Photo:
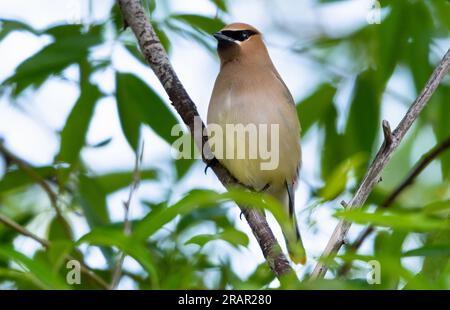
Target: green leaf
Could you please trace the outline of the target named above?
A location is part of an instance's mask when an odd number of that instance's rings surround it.
[[[81,174],[79,177],[79,185],[78,192],[75,196],[75,199],[81,207],[88,224],[90,228],[95,229],[93,228],[105,226],[110,223],[109,213],[108,212],[106,198],[106,194],[104,190],[101,186],[94,178]],[[113,254],[110,248],[100,247],[102,253],[111,267],[113,264]]]
[[[74,247],[74,246],[73,242],[65,240],[56,240],[58,241],[53,241],[47,251],[46,250],[48,259],[52,266],[52,268],[56,273],[61,268],[66,261],[66,259],[70,253],[71,253]]]
[[[439,143],[450,137],[450,127],[448,121],[448,115],[450,115],[450,105],[447,98],[450,98],[450,85],[445,84],[441,84],[437,90],[433,95],[430,101],[429,106],[424,112],[428,112],[429,120],[433,127],[433,130],[436,136],[436,139]],[[448,148],[446,151],[440,154],[439,158],[441,162],[441,168],[443,180],[450,180],[450,151]]]
[[[206,244],[211,241],[218,240],[222,240],[227,242],[237,248],[239,246],[247,246],[249,242],[248,236],[244,233],[240,231],[233,228],[229,228],[218,234],[207,234],[199,235],[195,236],[186,242],[184,244],[196,244],[202,247]]]
[[[447,38],[449,34],[450,30],[450,19],[447,17],[450,16],[450,4],[446,1],[426,1],[425,3],[429,6],[432,12],[435,21],[434,25],[435,30],[439,30],[439,33],[437,35],[444,37],[442,38]]]
[[[156,0],[146,0],[146,5],[148,9],[150,14],[153,14],[156,8]]]
[[[84,243],[86,242],[93,245],[98,245],[108,247],[116,247],[133,258],[141,264],[144,269],[148,272],[150,279],[155,286],[157,286],[159,281],[158,273],[154,263],[153,258],[149,250],[146,248],[144,243],[141,243],[131,237],[124,234],[122,230],[113,229],[103,227],[105,228],[95,228],[89,233],[83,236],[78,242],[78,244]]]
[[[178,180],[182,179],[196,162],[196,158],[199,158],[200,155],[197,146],[196,146],[191,134],[182,130],[181,126],[172,132],[176,141],[172,145],[172,150],[176,155],[174,158],[174,162]]]
[[[26,186],[36,183],[28,174],[22,170],[10,170],[6,172],[6,173],[0,181],[0,193],[11,190],[20,188]],[[44,179],[56,176],[57,172],[55,168],[51,166],[44,166],[42,167],[37,167],[32,169],[37,175]]]
[[[218,194],[212,191],[196,190],[192,191],[177,203],[167,208],[158,210],[149,214],[138,224],[136,226],[133,233],[136,237],[136,238],[144,240],[151,236],[169,222],[179,215],[183,215],[194,210],[201,206],[206,207],[211,206],[220,199]]]
[[[123,86],[119,84],[119,79],[116,79],[116,84],[117,90],[116,94],[117,98],[117,104],[120,122],[123,133],[128,143],[133,150],[137,150],[139,146],[140,135],[141,117],[138,110],[133,102],[133,99],[127,99],[130,94]]]
[[[425,257],[420,275],[426,278],[431,282],[440,284],[443,287],[448,287],[448,278],[446,278],[444,272],[446,268],[450,265],[450,253],[444,254],[445,250],[442,250],[443,247],[450,248],[450,234],[446,231],[438,231],[428,234],[424,244],[424,247],[428,254],[436,254],[436,247],[441,248],[438,252],[442,255],[425,255]],[[428,252],[431,250],[432,253]]]
[[[334,199],[343,192],[346,188],[348,177],[350,172],[354,170],[359,168],[366,160],[366,156],[361,153],[356,154],[342,162],[326,180],[325,186],[319,190],[319,196],[328,201]]]
[[[268,285],[273,281],[274,277],[274,275],[270,268],[266,262],[259,264],[258,266],[254,272],[249,276],[247,280],[242,284],[246,287],[242,289],[259,289],[264,288],[261,286],[265,286]]]
[[[375,238],[374,247],[374,251],[375,257],[379,262],[382,268],[381,273],[381,284],[384,289],[396,289],[403,272],[401,261],[401,250],[407,234],[406,232],[394,230],[392,233],[384,231],[379,232]],[[387,267],[388,270],[383,270],[383,267]]]
[[[382,173],[383,182],[380,182],[378,186],[379,188],[383,188],[386,192],[384,196],[400,183],[410,171],[412,168],[411,155],[416,141],[421,129],[420,127],[412,127],[394,154],[393,154],[391,159]]]
[[[336,88],[328,84],[323,84],[315,91],[309,96],[303,100],[298,103],[296,107],[302,130],[302,134],[306,134],[307,131],[311,128],[313,124],[323,119],[329,108],[329,106],[333,104],[333,98],[336,93]]]
[[[120,8],[117,2],[115,2],[111,8],[111,12],[110,13],[112,24],[113,24],[116,35],[118,35],[124,28],[123,18],[121,12]]]
[[[87,57],[90,48],[95,45],[101,43],[101,37],[98,27],[94,27],[87,33],[78,33],[74,35],[72,30],[67,30],[67,36],[62,35],[65,32],[58,33],[59,37],[52,43],[48,45],[32,56],[27,59],[18,66],[13,76],[9,77],[2,85],[13,86],[12,96],[17,96],[25,89],[30,86],[38,87],[47,79],[52,75],[61,73],[61,71],[70,65],[78,63]]]
[[[46,289],[47,287],[39,282],[32,274],[28,272],[24,272],[7,268],[0,267],[0,280],[1,278],[3,283],[5,280],[10,281],[14,283],[14,289],[22,290],[23,289],[35,290],[36,289]]]
[[[13,244],[14,240],[18,235],[17,231],[13,230],[8,227],[4,225],[0,225],[0,244]],[[12,218],[15,222],[24,227],[25,227],[34,219],[35,215],[34,213],[28,211],[26,212],[20,212],[19,215],[14,215],[14,217],[10,216],[4,211],[7,211],[3,209],[1,213],[7,215],[7,216]],[[0,266],[1,268],[2,264],[0,261]]]
[[[143,200],[141,202],[146,209],[147,210],[150,212],[160,212],[162,209],[167,208],[167,201],[164,200],[158,203],[154,203],[149,201]]]
[[[158,37],[166,52],[170,54],[171,50],[172,50],[171,45],[170,39],[169,38],[165,32],[166,31],[163,31],[158,23],[153,23],[152,25],[154,29],[154,30]]]
[[[350,154],[354,153],[365,152],[368,160],[369,156],[371,153],[377,134],[381,129],[380,114],[380,92],[374,80],[375,72],[371,70],[368,70],[358,76],[355,83],[354,94],[351,103],[350,110],[345,131],[345,137],[349,144],[349,148]]]
[[[450,246],[446,245],[435,245],[433,246],[426,246],[407,251],[407,252],[403,253],[403,256],[407,257],[420,256],[450,256]]]
[[[179,179],[183,178],[194,164],[197,161],[194,159],[179,159],[175,160],[175,166],[177,173],[177,178]]]
[[[170,144],[177,138],[171,136],[171,128],[178,123],[176,118],[160,97],[144,82],[133,74],[116,73],[116,89],[117,101],[122,129],[130,145],[133,149],[137,149],[139,134],[139,127],[141,122],[148,125],[160,136]]]
[[[101,93],[97,86],[87,83],[82,86],[80,96],[71,112],[61,133],[61,144],[59,152],[55,159],[59,162],[70,164],[72,169],[75,163],[77,163],[80,155],[80,153],[85,144],[90,122],[93,116],[95,107],[97,102],[101,96]],[[61,178],[64,184],[65,178]]]
[[[76,37],[81,36],[85,33],[84,29],[84,25],[78,24],[61,24],[63,25],[58,25],[50,27],[43,31],[43,34],[47,34],[52,36],[56,40],[63,40],[69,37]],[[101,26],[97,25],[92,27],[91,27],[89,31],[89,35],[92,36],[92,39],[100,37],[101,33]]]
[[[37,35],[40,33],[29,25],[25,23],[20,22],[20,21],[4,19],[0,19],[0,41],[2,41],[8,35],[12,32],[15,31],[26,31]]]
[[[176,20],[180,21],[190,26],[195,29],[199,30],[207,34],[211,35],[225,27],[225,23],[221,20],[217,18],[213,18],[205,16],[200,15],[188,14],[178,14],[174,15],[171,15],[170,18]]]
[[[433,69],[429,61],[430,51],[430,46],[432,42],[432,31],[433,29],[432,18],[428,9],[424,2],[413,2],[407,14],[410,16],[408,27],[410,32],[410,44],[407,45],[407,55],[406,55],[409,66],[411,69],[417,94],[422,90],[433,70]],[[414,22],[418,20],[422,21],[420,23]]]
[[[342,134],[338,133],[337,128],[337,111],[334,105],[330,105],[328,111],[326,111],[325,118],[323,121],[324,126],[325,136],[322,148],[323,148],[321,159],[321,175],[323,179],[327,179],[335,170],[341,162],[342,162],[349,156],[348,151],[346,144],[348,142]]]
[[[93,177],[92,178],[102,189],[105,194],[109,194],[121,189],[129,186],[133,183],[134,171],[125,171],[121,172],[114,172],[106,174]],[[140,177],[140,181],[153,180],[157,177],[157,171],[153,169],[147,169],[139,172]]]
[[[382,21],[380,25],[372,25],[377,31],[376,43],[377,47],[375,54],[376,68],[372,73],[381,89],[383,88],[393,73],[395,68],[402,57],[404,52],[408,37],[407,32],[407,27],[405,27],[405,20],[409,20],[409,9],[407,1],[390,1],[390,14]],[[371,93],[367,95],[370,97]]]
[[[444,200],[440,201],[437,201],[429,204],[423,207],[423,212],[426,214],[439,214],[448,215],[450,211],[450,200]]]
[[[201,247],[202,247],[211,241],[217,240],[221,238],[218,237],[218,235],[212,234],[201,234],[203,235],[198,235],[193,237],[187,241],[186,240],[185,245],[191,244],[195,244],[200,246]]]
[[[94,178],[81,174],[79,177],[79,195],[76,196],[77,201],[79,202],[82,208],[89,225],[92,228],[105,225],[110,223],[107,207],[106,200],[106,193],[98,182]]]
[[[379,261],[381,268],[381,283],[380,289],[398,289],[399,277],[405,280],[411,289],[432,289],[436,287],[420,279],[415,278],[413,273],[398,263],[399,261],[395,255],[391,256],[388,251],[384,250],[380,256],[376,255],[376,256],[361,255],[350,253],[346,253],[337,257],[347,262],[352,262],[356,260],[365,262],[374,261]],[[383,232],[379,241],[380,248],[382,248],[382,244],[386,244],[390,248],[396,244],[401,244],[402,241],[401,236],[392,236]],[[366,289],[374,289],[377,288],[371,285]],[[370,272],[371,267],[368,266],[367,272]]]
[[[211,221],[215,223],[219,227],[226,228],[233,227],[233,225],[227,216],[227,209],[222,207],[218,206],[214,208],[203,208],[195,210],[183,216],[177,224],[177,232],[179,233],[188,228],[198,224],[203,223],[206,221]]]
[[[174,219],[179,215],[184,215],[200,208],[209,208],[214,207],[218,204],[229,201],[234,201],[239,204],[251,208],[256,208],[262,210],[266,209],[272,213],[282,228],[285,235],[291,240],[295,239],[295,233],[291,222],[278,201],[274,198],[266,194],[251,192],[235,189],[230,189],[227,193],[219,194],[213,191],[203,190],[196,190],[192,191],[179,201],[171,206],[158,212],[152,212],[136,225],[133,234],[134,238],[138,240],[145,240],[151,236],[165,225]],[[304,249],[299,247],[300,248],[295,250],[304,251]]]
[[[179,26],[169,22],[166,23],[167,28],[171,30],[175,33],[188,40],[196,42],[206,49],[210,53],[215,56],[217,55],[215,42],[208,36],[207,36],[202,32],[197,29],[193,28],[179,27]]]
[[[28,274],[42,287],[48,289],[68,289],[68,287],[58,274],[54,273],[48,265],[41,261],[32,259],[17,251],[7,246],[0,245],[0,259],[4,259],[13,261],[24,266],[29,270]]]
[[[399,230],[408,231],[428,232],[438,230],[446,230],[450,229],[450,225],[446,220],[429,217],[419,213],[408,214],[391,212],[387,213],[381,211],[377,211],[373,213],[369,213],[356,209],[350,209],[352,210],[339,211],[335,213],[335,216],[341,218],[360,224],[371,224],[376,226],[389,227]]]
[[[63,240],[66,241],[71,241],[73,237],[70,224],[69,224],[65,218],[61,215],[59,218],[59,216],[55,216],[50,223],[48,230],[48,240],[53,241]]]
[[[210,0],[210,2],[214,3],[218,9],[219,9],[224,12],[228,12],[228,5],[226,0]]]

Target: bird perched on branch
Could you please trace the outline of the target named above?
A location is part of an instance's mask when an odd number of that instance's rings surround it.
[[[257,190],[266,192],[276,198],[284,208],[292,223],[295,237],[291,237],[283,230],[291,259],[296,263],[305,263],[306,257],[301,238],[296,221],[294,195],[301,164],[300,127],[293,98],[271,60],[260,32],[250,25],[242,23],[232,23],[213,35],[218,41],[218,52],[221,62],[220,71],[215,83],[208,111],[208,126],[211,149],[216,157],[234,176],[238,181]]]

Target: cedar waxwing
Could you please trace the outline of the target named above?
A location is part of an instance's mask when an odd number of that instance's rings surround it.
[[[222,149],[215,143],[211,144],[211,130],[210,141],[212,151],[216,157],[230,172],[240,182],[257,190],[264,191],[276,198],[284,207],[284,211],[289,215],[296,233],[296,240],[288,240],[286,232],[284,233],[290,257],[296,263],[306,263],[306,257],[299,231],[296,222],[294,194],[301,164],[300,126],[293,98],[272,62],[260,32],[252,26],[242,23],[232,23],[213,35],[219,43],[217,48],[221,63],[220,71],[216,80],[209,105],[207,120],[208,128],[221,128],[223,141]],[[267,168],[267,156],[262,155],[262,144],[266,145],[278,159],[273,167]],[[258,140],[256,157],[244,156],[238,152],[244,148],[247,156],[251,150],[251,138]],[[249,130],[236,139],[235,132],[229,133],[230,125],[239,125]],[[251,136],[250,124],[256,125],[258,134]],[[267,136],[261,135],[266,127]],[[271,132],[270,128],[279,129]]]

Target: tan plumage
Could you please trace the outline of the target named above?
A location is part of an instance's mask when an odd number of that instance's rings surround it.
[[[297,116],[294,101],[288,89],[273,64],[261,36],[260,32],[252,26],[241,23],[235,23],[229,25],[214,35],[218,40],[218,51],[221,62],[220,72],[216,80],[209,106],[208,115],[208,126],[215,123],[225,129],[226,124],[268,124],[269,128],[271,124],[279,124],[279,164],[277,168],[272,170],[262,170],[260,164],[265,161],[259,156],[253,159],[222,158],[216,154],[220,161],[239,181],[256,189],[260,190],[266,187],[268,192],[280,201],[291,218],[297,234],[297,246],[301,246],[302,251],[301,255],[292,255],[292,245],[288,247],[291,257],[296,262],[305,262],[305,255],[296,223],[294,207],[294,194],[301,162],[300,133],[300,126]],[[224,148],[236,155],[236,150],[240,141],[230,141],[225,138]],[[270,150],[271,137],[269,133],[268,141]]]

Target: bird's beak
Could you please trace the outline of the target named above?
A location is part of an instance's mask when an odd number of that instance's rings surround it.
[[[216,38],[218,42],[236,43],[235,42],[235,40],[227,36],[220,32],[217,32],[213,34],[214,38]]]

